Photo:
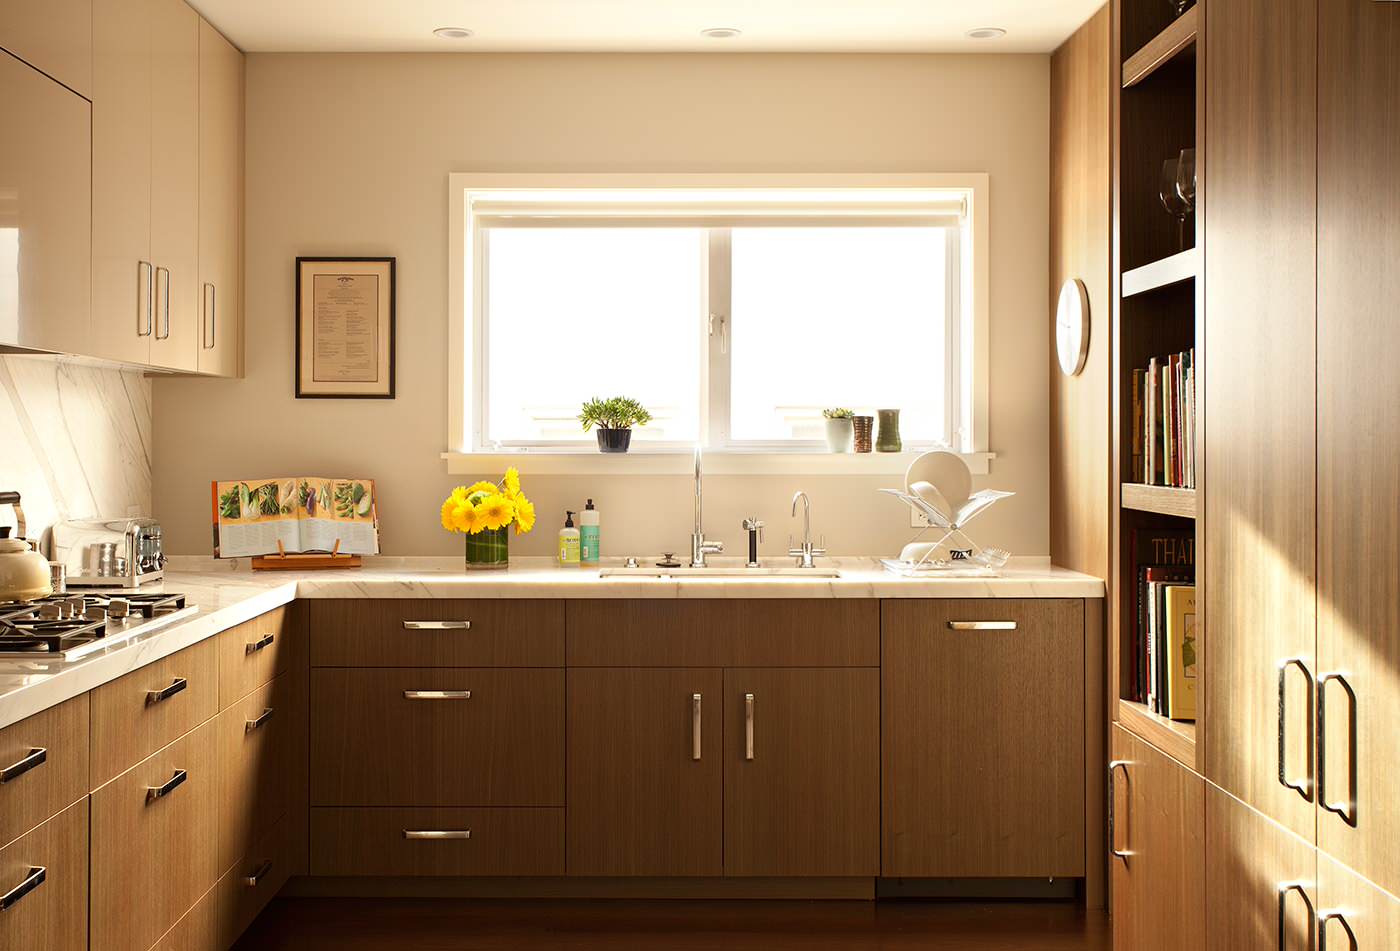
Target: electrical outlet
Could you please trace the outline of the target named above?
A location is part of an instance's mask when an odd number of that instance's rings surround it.
[[[910,516],[910,526],[914,528],[925,528],[930,527],[932,523],[929,520],[923,513],[911,505],[909,506]]]

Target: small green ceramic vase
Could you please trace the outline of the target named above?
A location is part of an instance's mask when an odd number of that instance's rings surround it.
[[[876,452],[902,452],[902,441],[899,429],[899,409],[878,409],[877,413],[878,421],[878,432],[875,446]]]

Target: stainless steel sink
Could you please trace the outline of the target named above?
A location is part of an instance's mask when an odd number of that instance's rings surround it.
[[[821,567],[803,568],[794,566],[753,568],[708,566],[699,569],[684,566],[675,568],[653,567],[617,567],[600,569],[599,578],[611,577],[697,579],[702,578],[787,578],[821,580],[828,580],[841,577],[839,569]]]

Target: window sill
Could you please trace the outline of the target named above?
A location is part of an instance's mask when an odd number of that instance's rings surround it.
[[[474,475],[499,472],[512,465],[528,475],[690,475],[693,471],[693,451],[635,449],[625,454],[607,454],[595,451],[512,451],[464,453],[442,452],[449,474]],[[790,452],[745,452],[712,450],[704,453],[703,468],[706,475],[903,475],[909,465],[922,451],[858,454]],[[994,452],[960,453],[974,475],[987,475]]]

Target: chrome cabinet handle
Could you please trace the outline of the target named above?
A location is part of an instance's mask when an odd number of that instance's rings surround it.
[[[1115,770],[1121,768],[1125,779],[1131,785],[1131,779],[1128,767],[1131,762],[1123,760],[1113,760],[1108,765],[1108,794],[1107,809],[1108,843],[1110,855],[1126,862],[1132,853],[1128,850],[1120,850],[1116,848],[1115,827]]]
[[[162,311],[163,331],[157,331],[154,339],[167,340],[170,334],[170,272],[168,268],[158,266],[155,270],[156,282],[155,286],[156,296],[160,303],[158,308]],[[160,280],[163,272],[165,281]],[[162,294],[162,283],[165,288]]]
[[[257,730],[266,724],[274,716],[274,708],[269,707],[264,709],[260,715],[253,719],[245,720],[245,732],[252,732]]]
[[[204,306],[205,314],[203,339],[202,343],[204,349],[213,349],[215,345],[216,297],[216,286],[212,283],[207,282],[203,285],[204,295]]]
[[[1346,933],[1351,951],[1359,951],[1359,944],[1355,934],[1343,915],[1339,912],[1322,913],[1318,919],[1318,951],[1326,951],[1327,943],[1328,925],[1332,922],[1338,922]]]
[[[153,306],[152,302],[153,288],[153,273],[151,263],[146,261],[138,261],[137,314],[137,336],[149,336],[153,328]],[[145,329],[143,330],[143,316]]]
[[[754,707],[755,697],[753,693],[746,693],[744,697],[745,707],[745,760],[755,760],[754,741]]]
[[[455,830],[410,830],[406,829],[401,831],[404,839],[411,840],[443,841],[448,840],[467,840],[471,838],[471,829]]]
[[[1016,621],[1003,620],[999,621],[993,620],[986,621],[947,621],[947,627],[951,630],[964,630],[979,631],[1002,630],[1016,630],[1018,626]]]
[[[410,700],[466,700],[471,698],[471,690],[403,690],[403,698]]]
[[[272,633],[267,633],[256,641],[245,644],[245,655],[249,655],[262,650],[273,644],[276,636]]]
[[[168,795],[185,782],[187,778],[187,772],[183,769],[177,769],[172,777],[164,784],[154,787],[147,787],[146,798],[147,804],[164,797]]]
[[[273,861],[270,859],[265,859],[253,873],[243,878],[244,885],[248,887],[256,887],[262,879],[273,867]]]
[[[1355,692],[1342,673],[1330,673],[1317,678],[1317,801],[1322,808],[1339,816],[1351,827],[1357,827],[1358,753],[1358,701]],[[1326,792],[1326,707],[1327,685],[1332,682],[1340,684],[1347,694],[1349,706],[1348,756],[1348,789],[1347,798],[1339,802],[1330,802]]]
[[[472,627],[470,620],[404,620],[403,627],[408,630],[468,630]]]
[[[1307,801],[1313,802],[1313,784],[1310,772],[1297,782],[1288,779],[1286,762],[1287,754],[1287,707],[1286,692],[1287,672],[1290,666],[1296,665],[1303,674],[1307,683],[1307,698],[1310,709],[1314,702],[1314,682],[1311,674],[1301,658],[1293,657],[1281,661],[1278,666],[1278,782],[1285,787],[1295,790]],[[1310,766],[1313,752],[1313,738],[1311,734],[1312,716],[1308,720],[1310,734],[1308,738],[1308,758]]]
[[[0,770],[0,784],[7,783],[21,776],[27,772],[46,762],[47,756],[47,748],[32,748],[25,756],[16,762]]]
[[[166,687],[159,690],[152,690],[147,692],[146,703],[150,705],[162,702],[185,690],[188,684],[186,679],[177,677]]]
[[[1315,917],[1311,900],[1304,885],[1299,883],[1285,883],[1278,886],[1277,895],[1278,918],[1277,923],[1277,951],[1287,951],[1287,922],[1286,917],[1287,897],[1290,892],[1296,891],[1301,895],[1308,910],[1309,927],[1311,931],[1311,924]]]
[[[693,693],[691,699],[692,711],[692,760],[700,761],[702,757],[702,693]]]
[[[24,880],[14,888],[0,897],[0,912],[7,911],[27,895],[45,882],[46,878],[46,867],[30,867]]]

